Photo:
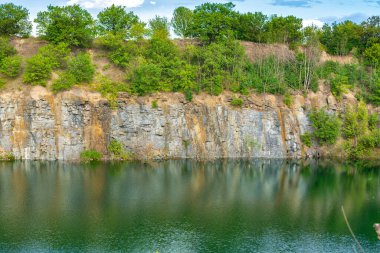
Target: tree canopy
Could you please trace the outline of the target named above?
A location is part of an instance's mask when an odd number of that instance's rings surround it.
[[[12,3],[7,3],[3,4],[0,4],[0,36],[16,36],[25,37],[29,36],[32,30],[32,25],[29,20],[29,11],[25,8],[21,6],[18,6]]]
[[[34,20],[37,24],[37,29],[39,36],[54,43],[65,42],[71,46],[88,47],[95,35],[94,20],[89,12],[78,5],[66,6],[55,6],[49,5],[47,11],[39,12],[36,19]]]

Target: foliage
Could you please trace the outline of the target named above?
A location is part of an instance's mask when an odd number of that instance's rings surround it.
[[[40,54],[37,54],[27,60],[27,63],[24,75],[23,76],[23,82],[28,84],[45,86],[47,82],[51,77],[52,70],[52,66],[49,60],[49,58],[47,58]]]
[[[21,67],[22,59],[20,56],[10,56],[3,58],[0,62],[0,73],[1,73],[5,76],[10,78],[14,78],[18,76],[19,75],[21,71]]]
[[[340,98],[342,94],[346,93],[350,87],[349,83],[348,82],[348,78],[347,76],[343,76],[338,74],[330,81],[330,86],[332,94],[337,97]]]
[[[149,22],[149,26],[151,31],[151,35],[153,39],[165,39],[169,38],[169,32],[170,28],[169,27],[170,25],[168,19],[165,17],[155,16],[155,18],[151,19]]]
[[[108,99],[111,105],[111,108],[116,108],[117,106],[117,101],[118,93],[121,92],[125,92],[130,91],[128,87],[125,84],[113,81],[107,77],[103,76],[97,76],[95,80],[96,86],[96,90],[99,91],[102,95]]]
[[[300,138],[303,144],[307,146],[307,147],[311,147],[312,145],[312,134],[310,132],[306,132],[300,136]]]
[[[88,53],[79,53],[76,57],[72,58],[68,61],[68,67],[67,72],[71,74],[74,78],[75,76],[76,83],[88,83],[92,81],[95,73],[95,68],[92,63],[90,56]]]
[[[283,100],[285,105],[287,105],[289,107],[293,104],[293,100],[291,95],[288,93],[287,92],[284,96]]]
[[[311,122],[312,126],[314,130],[313,135],[321,144],[333,144],[336,140],[338,137],[340,133],[340,122],[337,117],[333,114],[331,114],[327,113],[324,109],[319,109],[321,110],[314,110],[309,114],[309,118]]]
[[[51,78],[51,74],[54,69],[62,68],[65,67],[67,57],[70,51],[65,43],[60,43],[56,45],[49,44],[40,48],[37,54],[30,58],[27,62],[26,68],[23,77],[23,82],[28,84],[37,85],[46,85],[47,81]],[[60,80],[64,83],[66,81]],[[59,83],[55,86],[58,87]]]
[[[1,89],[5,86],[6,82],[3,78],[0,77],[0,89]]]
[[[76,82],[76,80],[75,76],[70,73],[63,73],[59,78],[52,83],[52,87],[51,87],[54,92],[58,92],[60,91],[67,90],[74,86]]]
[[[37,29],[39,36],[56,44],[62,42],[66,43],[70,46],[87,47],[89,46],[95,34],[94,21],[90,13],[78,5],[58,6],[49,5],[47,11],[39,12],[34,22],[37,23]]]
[[[261,42],[265,42],[265,34],[266,24],[268,20],[267,16],[260,12],[254,12],[256,13],[247,12],[249,13],[244,13],[239,15],[238,21],[237,38],[241,40],[251,41],[261,43]]]
[[[357,138],[360,136],[365,134],[368,128],[368,119],[369,121],[366,105],[362,102],[360,102],[357,107],[353,108],[352,106],[347,106],[344,115],[343,113],[343,118],[342,133],[344,137],[349,139],[353,138]]]
[[[130,38],[130,30],[132,26],[138,23],[140,19],[132,12],[127,12],[126,7],[122,6],[117,6],[113,5],[103,10],[97,15],[98,19],[98,29],[101,34],[106,34],[109,32],[113,34],[113,35],[120,34],[122,38]]]
[[[158,107],[157,100],[153,100],[152,103],[151,108],[153,109],[157,109]]]
[[[103,155],[97,151],[92,149],[90,150],[85,150],[80,153],[80,157],[81,161],[86,163],[90,162],[94,162],[99,161],[101,160]]]
[[[375,113],[370,115],[369,114],[368,122],[368,126],[371,131],[376,129],[379,121],[379,115]]]
[[[17,53],[15,49],[10,43],[10,42],[9,38],[4,37],[0,37],[0,62],[3,58],[14,55]]]
[[[367,64],[372,66],[377,67],[380,65],[380,43],[375,43],[377,44],[374,44],[370,47],[365,50],[363,54]]]
[[[28,37],[32,30],[32,25],[29,19],[29,11],[25,8],[21,6],[18,6],[12,3],[6,3],[4,4],[0,4],[0,36],[13,36]]]
[[[173,17],[171,21],[171,24],[174,30],[175,34],[183,38],[186,38],[190,36],[193,19],[193,11],[185,7],[179,7],[175,9],[173,13]]]
[[[122,143],[114,139],[112,141],[111,139],[109,146],[108,145],[108,150],[112,157],[112,159],[126,160],[130,160],[131,159],[130,154],[126,152]]]
[[[348,20],[341,23],[333,23],[331,26],[327,24],[323,26],[320,40],[322,44],[326,47],[328,53],[335,55],[346,55],[351,52],[354,48],[359,46],[361,34],[361,30],[362,30],[361,26],[356,24]]]
[[[242,107],[244,103],[244,101],[240,98],[235,97],[230,101],[232,102],[230,102],[232,106],[238,107]]]
[[[270,19],[266,26],[266,41],[274,43],[297,43],[301,42],[302,38],[302,34],[301,30],[302,26],[302,19],[297,18],[294,16],[288,16],[284,17],[273,15]]]
[[[191,28],[191,33],[192,37],[198,38],[202,41],[210,44],[217,41],[228,39],[230,39],[233,34],[233,29],[237,24],[237,18],[236,20],[237,13],[232,9],[236,6],[231,2],[223,4],[219,3],[205,3],[201,5],[196,7],[194,11],[193,20]]]
[[[155,64],[151,63],[143,63],[132,73],[131,77],[132,85],[132,90],[138,94],[141,95],[149,94],[160,90],[161,68]]]

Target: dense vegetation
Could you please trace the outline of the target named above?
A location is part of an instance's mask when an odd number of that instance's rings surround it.
[[[321,81],[330,86],[332,94],[339,100],[351,89],[362,103],[380,104],[380,16],[374,16],[359,25],[348,20],[341,23],[325,24],[322,28],[302,26],[302,19],[292,16],[267,16],[260,12],[238,13],[232,3],[204,3],[193,10],[183,7],[175,8],[172,20],[158,16],[146,23],[142,22],[137,15],[123,7],[113,5],[100,12],[95,20],[89,12],[78,5],[66,6],[48,6],[47,10],[39,12],[35,21],[39,37],[49,42],[25,62],[11,45],[9,38],[14,36],[23,37],[29,36],[31,32],[28,9],[11,4],[0,4],[0,86],[4,85],[8,79],[17,78],[21,73],[24,84],[49,86],[54,92],[69,89],[75,85],[91,85],[110,100],[112,106],[116,106],[117,92],[126,92],[143,95],[161,91],[183,92],[189,101],[194,93],[205,92],[216,96],[224,90],[246,94],[253,92],[279,94],[284,95],[284,104],[292,106],[292,92],[299,91],[306,93],[312,90],[316,92]],[[345,114],[335,116],[322,110],[309,114],[314,130],[313,134],[307,133],[301,137],[305,146],[312,146],[313,139],[327,145],[333,143],[341,136],[345,139],[348,156],[360,157],[368,147],[378,147],[378,134],[376,116],[365,115],[362,104],[357,108],[346,108]],[[293,52],[291,56],[282,58],[275,54],[253,61],[248,60],[245,49],[241,44],[241,40],[259,43],[279,43],[288,45]],[[119,83],[97,72],[92,62],[90,47],[102,50],[109,61],[125,73],[125,80]],[[322,64],[320,60],[323,51],[337,56],[350,55],[358,60],[352,64],[342,64],[332,61],[326,61]],[[124,156],[116,142],[111,147],[113,154],[119,158]],[[231,102],[232,106],[243,107],[243,100],[236,97]],[[170,35],[171,28],[182,40],[171,40]],[[53,72],[57,77],[52,80]]]

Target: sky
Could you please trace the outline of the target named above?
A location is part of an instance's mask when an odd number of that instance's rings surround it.
[[[280,15],[293,15],[303,19],[305,25],[315,24],[320,26],[325,22],[330,23],[335,21],[339,22],[349,19],[355,22],[360,22],[373,15],[379,15],[380,11],[380,0],[237,0],[231,1],[236,5],[236,10],[240,12],[253,12],[260,11],[267,15],[277,14]],[[29,9],[32,21],[39,11],[45,10],[48,5],[62,5],[78,4],[85,8],[96,17],[97,13],[104,8],[113,4],[126,6],[128,10],[135,12],[143,21],[147,21],[156,15],[165,16],[170,18],[174,9],[179,6],[184,6],[192,8],[205,2],[230,2],[221,0],[218,1],[208,0],[0,0],[0,3],[4,3],[11,2],[18,5],[21,5]]]

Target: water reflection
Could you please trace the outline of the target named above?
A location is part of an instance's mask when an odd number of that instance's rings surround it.
[[[293,162],[281,160],[223,161],[200,163],[189,161],[173,161],[154,164],[128,163],[82,165],[54,162],[45,163],[31,162],[0,163],[0,250],[47,251],[103,251],[116,250],[136,252],[196,252],[200,251],[307,252],[333,252],[352,251],[352,242],[339,208],[344,205],[352,227],[368,251],[379,251],[380,246],[372,229],[372,223],[380,221],[380,176],[378,164],[358,164],[352,165],[323,162]]]

